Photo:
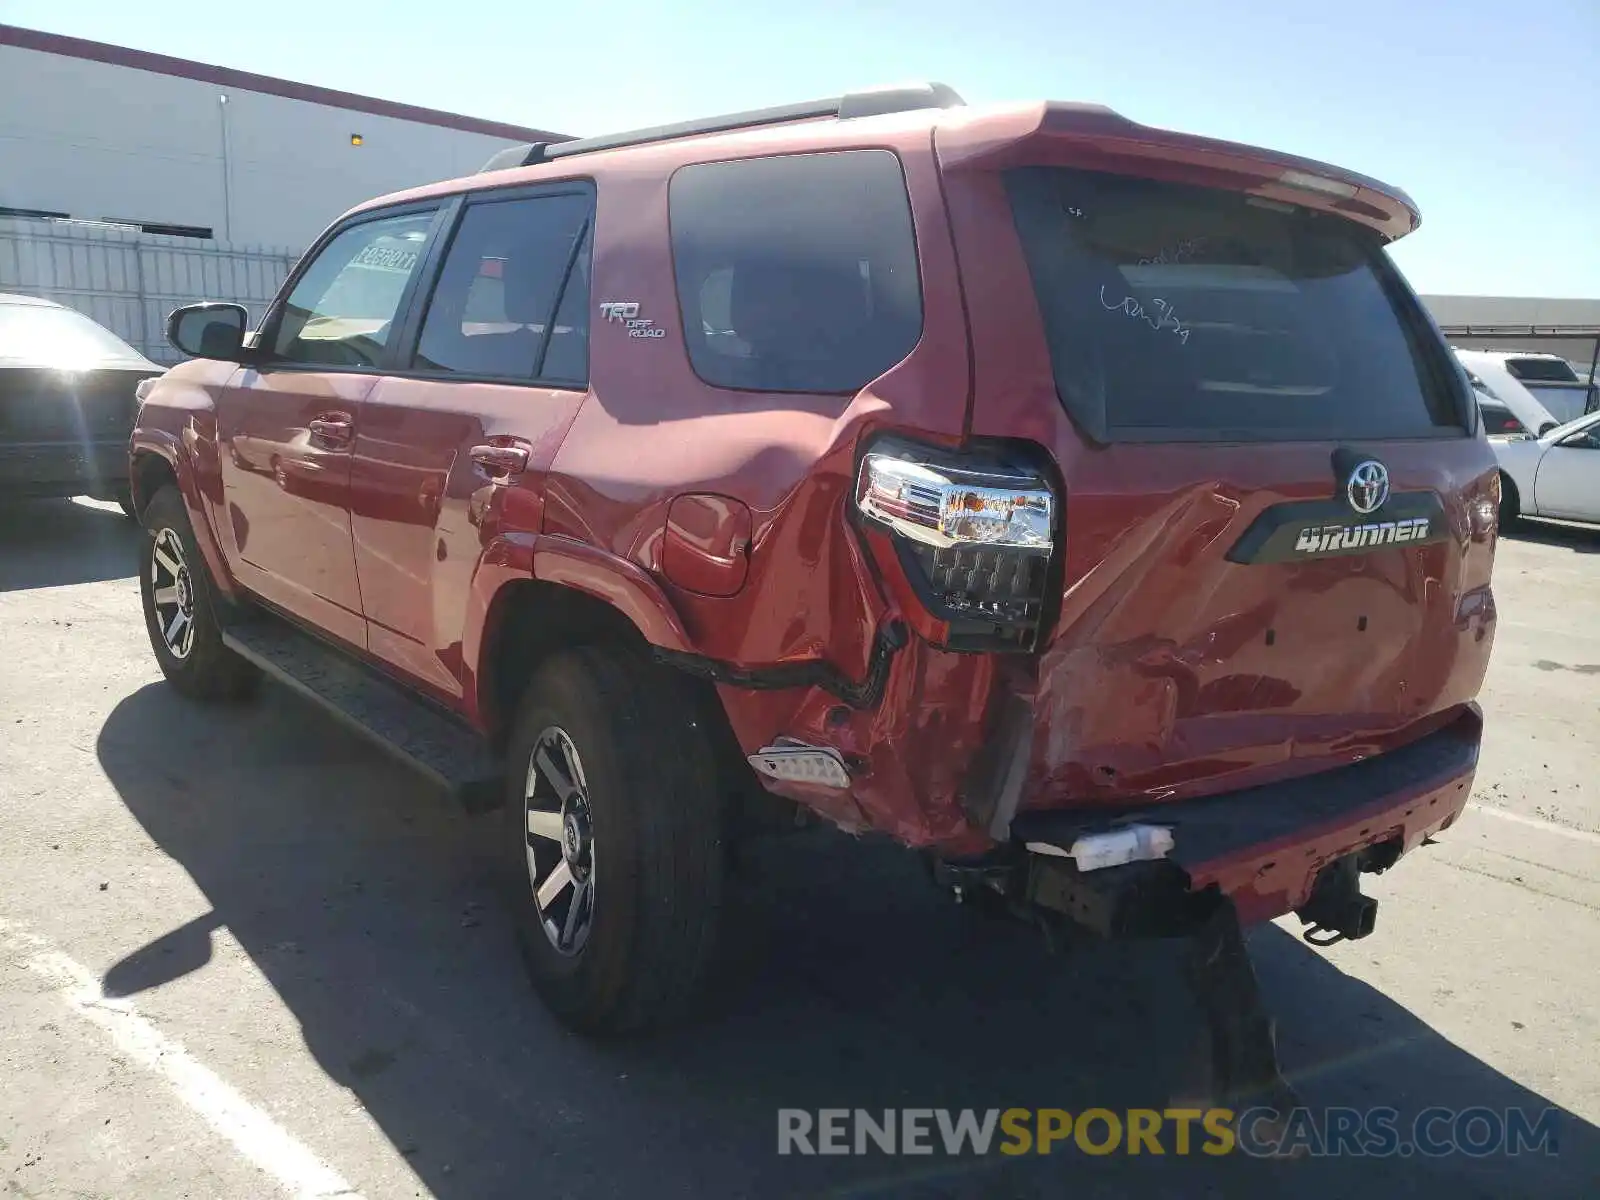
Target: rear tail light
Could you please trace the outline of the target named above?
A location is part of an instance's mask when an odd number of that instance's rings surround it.
[[[931,615],[949,625],[948,646],[955,650],[1031,650],[1037,644],[1055,544],[1057,499],[1048,481],[1036,469],[998,459],[969,459],[928,448],[884,440],[862,459],[855,501],[861,515],[889,529],[908,579]]]
[[[1489,540],[1498,533],[1498,514],[1502,496],[1502,486],[1499,472],[1494,472],[1481,481],[1479,486],[1466,496],[1470,536],[1473,541],[1480,542]]]

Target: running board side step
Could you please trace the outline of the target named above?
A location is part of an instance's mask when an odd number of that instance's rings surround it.
[[[503,800],[502,774],[483,736],[343,652],[302,631],[281,617],[258,609],[243,620],[227,625],[221,634],[224,644],[267,674],[312,701],[448,790],[468,812],[483,812],[498,806]]]

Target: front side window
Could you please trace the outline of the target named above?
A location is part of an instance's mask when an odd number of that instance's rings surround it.
[[[466,210],[451,244],[423,324],[413,368],[470,376],[583,384],[587,380],[588,240],[590,201],[586,194],[562,193],[472,204]]]
[[[1457,373],[1444,347],[1403,314],[1401,285],[1375,234],[1345,219],[1234,192],[1075,169],[1032,167],[1009,171],[1006,182],[1044,327],[1062,405],[1098,440],[1257,440],[1461,436]]]
[[[888,151],[870,150],[759,158],[688,166],[675,173],[670,186],[671,238],[686,347],[697,375],[714,386],[754,391],[854,393],[908,355],[922,333],[922,306],[913,227],[905,181],[897,158]]]
[[[366,221],[343,230],[325,245],[296,282],[285,304],[273,342],[273,353],[278,360],[327,366],[376,367],[393,333],[402,297],[421,260],[434,214],[426,212]]]

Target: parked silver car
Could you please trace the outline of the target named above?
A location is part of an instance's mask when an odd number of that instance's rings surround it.
[[[0,293],[0,496],[68,496],[84,494],[128,504],[128,441],[138,404],[137,389],[141,380],[161,375],[164,369],[80,312],[39,297]]]

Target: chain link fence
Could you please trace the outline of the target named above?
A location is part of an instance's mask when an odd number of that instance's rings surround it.
[[[288,249],[231,245],[209,240],[157,235],[91,223],[23,218],[0,218],[0,292],[15,292],[46,297],[83,312],[158,363],[171,364],[182,358],[165,339],[167,313],[180,305],[201,300],[233,301],[244,305],[257,323],[299,256],[299,252]]]

